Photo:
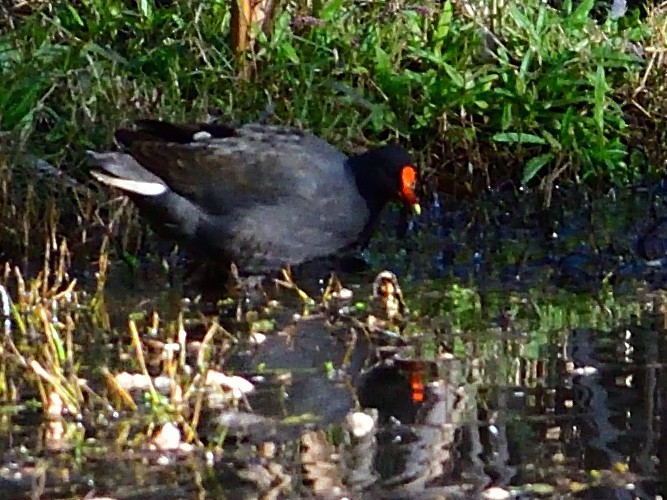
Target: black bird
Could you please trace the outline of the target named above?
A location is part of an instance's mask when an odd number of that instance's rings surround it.
[[[289,127],[248,124],[237,128],[211,124],[178,125],[156,120],[140,120],[134,130],[118,129],[115,138],[123,147],[123,152],[87,152],[94,169],[90,172],[99,182],[120,189],[137,205],[141,213],[158,233],[179,242],[200,255],[226,263],[234,262],[243,272],[262,273],[343,253],[366,244],[382,208],[390,201],[401,201],[419,214],[420,209],[415,191],[418,173],[409,154],[398,145],[387,145],[350,157],[311,133]]]

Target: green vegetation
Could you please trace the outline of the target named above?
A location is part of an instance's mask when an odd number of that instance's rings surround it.
[[[333,0],[314,3],[315,13],[299,1],[276,12],[268,35],[258,29],[240,57],[230,44],[231,2],[219,1],[197,4],[174,1],[83,0],[78,2],[31,2],[28,9],[4,11],[0,41],[0,113],[2,186],[0,200],[4,253],[40,257],[43,240],[55,231],[77,241],[82,230],[101,221],[94,216],[106,193],[92,201],[88,190],[63,190],[62,180],[40,182],[33,163],[38,157],[80,181],[89,181],[81,163],[84,149],[110,147],[113,129],[133,118],[150,116],[176,120],[202,120],[212,111],[226,121],[243,122],[269,115],[270,120],[310,128],[349,151],[393,138],[413,149],[441,188],[449,192],[473,191],[485,185],[541,183],[548,195],[555,179],[583,180],[593,184],[625,183],[664,164],[665,96],[665,10],[654,10],[642,21],[636,12],[616,21],[597,22],[592,15],[594,0],[585,0],[574,7],[568,0],[557,10],[537,1],[508,3],[494,15],[470,12],[465,3],[447,3],[416,8],[398,3]]]
[[[98,258],[100,289],[106,277],[110,234],[123,227],[122,250],[137,248],[143,240],[133,213],[106,203],[106,194],[87,190],[82,158],[85,148],[109,148],[113,129],[132,118],[152,116],[176,120],[203,120],[213,110],[224,119],[239,122],[261,118],[271,108],[269,120],[311,128],[349,151],[394,137],[414,149],[440,187],[453,191],[507,181],[542,184],[547,192],[555,179],[583,180],[603,184],[628,182],[643,172],[644,164],[657,171],[664,162],[665,63],[664,59],[666,11],[657,9],[641,20],[636,12],[618,20],[596,21],[593,16],[594,1],[566,2],[557,10],[540,2],[508,2],[497,14],[473,13],[461,2],[418,7],[398,3],[337,1],[316,2],[314,13],[298,1],[277,12],[269,30],[256,32],[240,56],[230,42],[233,18],[228,1],[192,3],[112,0],[82,0],[78,2],[35,2],[27,9],[4,11],[0,39],[0,108],[1,152],[0,217],[3,257],[14,259],[18,253],[44,262],[42,279],[48,281],[49,268],[63,268],[58,258],[62,235],[67,237],[72,258]],[[53,180],[35,174],[36,159],[45,160],[79,183],[67,190],[64,175]]]
[[[505,3],[495,14],[473,13],[464,2],[366,2],[354,0],[293,0],[276,12],[270,27],[232,45],[230,32],[241,34],[229,0],[190,2],[178,0],[79,0],[75,2],[30,0],[0,8],[0,259],[0,305],[4,320],[4,340],[0,348],[0,429],[12,447],[11,462],[31,464],[25,471],[56,471],[80,497],[92,494],[86,461],[100,471],[130,475],[113,461],[136,462],[164,472],[140,452],[211,450],[222,458],[227,421],[213,418],[237,407],[248,413],[249,382],[228,372],[227,361],[236,348],[278,351],[268,340],[285,339],[303,357],[324,338],[351,341],[344,360],[323,357],[311,372],[336,381],[358,353],[351,346],[363,338],[380,345],[400,345],[419,362],[443,361],[442,386],[460,382],[478,428],[478,404],[492,407],[507,386],[545,387],[544,394],[557,393],[575,328],[594,328],[596,339],[626,349],[622,362],[639,366],[640,355],[630,358],[628,332],[616,328],[642,320],[665,326],[666,296],[621,273],[597,273],[598,260],[592,259],[593,273],[573,273],[575,281],[591,280],[593,292],[573,294],[552,280],[559,270],[554,258],[581,247],[579,236],[542,245],[543,241],[522,241],[524,231],[494,236],[509,210],[499,205],[502,217],[479,206],[469,227],[453,227],[453,235],[433,237],[427,258],[406,251],[406,238],[382,240],[376,267],[387,265],[383,257],[410,259],[413,271],[442,249],[443,242],[467,242],[456,263],[443,256],[444,267],[470,267],[476,253],[492,270],[480,276],[453,273],[406,281],[406,299],[392,286],[383,298],[371,297],[368,283],[351,292],[332,279],[323,295],[308,296],[286,271],[260,305],[230,297],[216,304],[236,314],[210,314],[206,300],[186,299],[167,284],[159,262],[134,258],[137,249],[155,250],[127,201],[109,200],[109,191],[92,189],[82,159],[85,150],[111,148],[113,129],[137,117],[158,117],[178,121],[208,119],[210,113],[236,123],[259,119],[309,128],[350,152],[393,138],[415,151],[431,185],[456,196],[507,183],[540,186],[549,201],[554,181],[582,182],[593,188],[631,182],[641,175],[658,173],[665,165],[667,6],[616,20],[594,19],[594,0],[566,1],[556,9],[537,1]],[[634,213],[619,202],[590,211],[590,247],[609,248],[633,260]],[[45,436],[24,446],[13,417],[39,412],[48,417]],[[294,449],[265,447],[256,454],[283,478],[283,457]],[[108,273],[112,245],[139,277],[129,287],[121,272]],[[274,374],[270,360],[257,365],[265,380],[275,375],[280,398],[290,397],[291,375]],[[528,419],[515,419],[531,448],[542,436],[533,431],[529,418],[551,419],[531,406]],[[289,413],[286,405],[281,426],[316,421],[311,413]],[[596,477],[567,484],[559,478],[553,483],[577,492],[603,481]],[[541,483],[526,476],[523,491],[554,492],[544,476]],[[137,475],[136,488],[176,484]],[[549,263],[533,277],[522,264],[532,259]],[[579,199],[564,207],[563,220],[581,215]],[[198,464],[192,454],[197,486],[213,464]],[[250,476],[291,491],[290,482],[268,481],[254,469]],[[652,194],[642,198],[629,195],[642,209],[653,204]],[[336,446],[347,438],[342,430],[327,437]],[[481,226],[490,228],[488,236],[466,239]],[[63,471],[84,471],[84,486]],[[505,268],[511,267],[518,281],[508,288]],[[299,447],[303,464],[308,458],[305,438]],[[568,476],[570,469],[552,467],[557,475]],[[538,206],[539,198],[532,196],[525,206]],[[353,456],[340,447],[333,456]],[[637,484],[635,475],[617,481]],[[297,311],[309,320],[293,321]],[[614,467],[618,477],[628,469]]]
[[[227,356],[239,345],[259,350],[269,336],[309,341],[293,328],[295,311],[308,316],[314,338],[362,336],[385,343],[420,344],[416,358],[463,360],[471,382],[483,389],[524,382],[529,385],[551,384],[540,365],[546,348],[565,349],[573,327],[595,327],[611,345],[618,342],[613,329],[656,311],[663,326],[667,299],[622,276],[618,290],[606,279],[586,298],[550,285],[555,268],[506,290],[500,271],[482,276],[486,286],[451,275],[412,281],[405,301],[412,313],[404,317],[403,296],[368,299],[369,287],[356,289],[353,299],[333,279],[322,296],[309,297],[286,272],[274,292],[281,297],[256,306],[230,297],[225,304],[237,317],[209,315],[203,301],[169,297],[160,265],[151,259],[148,272],[133,255],[138,248],[153,250],[128,202],[109,199],[108,191],[93,189],[82,161],[84,150],[111,148],[113,129],[137,117],[158,117],[178,121],[208,119],[210,113],[236,123],[259,119],[309,128],[350,152],[394,138],[415,151],[431,185],[456,195],[506,183],[541,186],[548,201],[554,181],[568,180],[598,187],[631,182],[641,175],[658,173],[665,165],[667,7],[604,22],[594,18],[594,0],[566,1],[556,9],[537,1],[509,1],[494,14],[472,13],[464,2],[428,2],[422,8],[406,2],[364,2],[355,0],[291,1],[275,14],[269,27],[232,46],[230,32],[240,33],[229,0],[190,2],[175,0],[93,0],[29,2],[0,7],[0,261],[0,304],[4,319],[4,341],[0,348],[1,431],[11,430],[13,414],[39,411],[51,417],[45,445],[85,463],[118,450],[217,448],[227,429],[206,430],[207,410],[247,409],[248,381],[226,374]],[[492,230],[487,239],[474,239],[459,255],[460,265],[470,267],[475,252],[496,269],[515,266],[519,278],[523,260],[551,252],[506,237],[500,249]],[[633,225],[606,205],[591,214],[591,243],[618,250],[616,235],[623,235],[621,253],[632,258]],[[113,288],[108,271],[112,244],[142,279]],[[415,253],[405,254],[405,238],[385,239],[379,254],[422,262]],[[472,230],[504,219],[481,209]],[[340,365],[329,359],[316,365],[332,379],[340,376]],[[466,241],[470,228],[458,227],[448,241]],[[564,253],[581,246],[579,237],[560,242]],[[309,415],[286,415],[284,424],[308,421]],[[578,199],[563,218],[582,211]],[[433,248],[441,249],[444,238],[434,236]],[[270,376],[272,367],[259,364],[259,371]],[[648,196],[636,202],[648,207],[654,200]],[[146,300],[142,286],[148,285],[152,299]],[[284,298],[298,298],[299,308]],[[50,464],[36,469],[60,470]]]
[[[270,109],[269,120],[311,128],[348,151],[393,138],[412,148],[440,187],[448,192],[474,191],[485,185],[540,183],[548,195],[555,179],[583,180],[592,185],[627,182],[664,165],[665,105],[665,9],[651,11],[644,20],[636,13],[601,23],[592,18],[593,0],[585,0],[574,7],[568,0],[557,10],[540,2],[509,2],[495,15],[471,14],[464,3],[447,3],[417,8],[397,3],[332,0],[314,3],[315,13],[298,1],[277,12],[267,35],[259,29],[239,58],[230,44],[231,2],[221,1],[198,3],[172,1],[83,0],[78,2],[34,2],[26,9],[5,11],[0,23],[0,69],[3,83],[0,93],[1,166],[5,182],[0,190],[0,224],[4,226],[2,247],[7,255],[40,255],[43,239],[55,231],[77,241],[82,230],[99,221],[93,217],[101,199],[90,200],[89,190],[76,199],[60,180],[40,182],[33,163],[38,157],[80,181],[89,181],[81,163],[85,148],[109,148],[113,129],[133,118],[150,116],[176,120],[202,120],[211,110],[227,121],[242,122],[260,118]]]
[[[422,153],[427,164],[459,179],[470,169],[481,177],[524,179],[566,176],[624,182],[637,172],[630,154],[647,125],[655,128],[663,123],[650,103],[664,100],[663,63],[659,56],[664,44],[664,12],[653,12],[643,22],[633,15],[599,24],[591,16],[594,0],[584,0],[575,9],[569,0],[558,11],[539,2],[506,4],[495,17],[467,14],[462,4],[444,3],[440,9],[404,7],[400,3],[333,1],[321,2],[316,20],[299,16],[311,12],[293,5],[276,14],[269,37],[260,32],[248,53],[249,78],[239,79],[239,64],[229,43],[231,1],[204,2],[193,9],[190,3],[83,0],[79,2],[35,3],[28,15],[7,14],[0,43],[0,66],[4,84],[0,93],[0,125],[26,148],[72,172],[85,148],[108,146],[112,129],[130,117],[157,116],[178,120],[203,118],[206,111],[217,108],[227,118],[242,121],[257,118],[270,102],[276,107],[273,120],[308,127],[347,147],[396,136]],[[483,41],[483,26],[493,26],[493,34]],[[644,98],[634,106],[637,89]]]

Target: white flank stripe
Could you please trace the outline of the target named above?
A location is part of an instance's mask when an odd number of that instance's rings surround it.
[[[118,188],[122,190],[146,196],[157,196],[167,192],[167,186],[163,184],[154,182],[137,181],[119,178],[110,176],[98,171],[91,171],[91,175],[101,182],[110,186]]]

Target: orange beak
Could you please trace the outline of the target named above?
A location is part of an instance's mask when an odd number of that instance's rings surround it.
[[[401,199],[411,206],[416,215],[421,215],[421,208],[414,190],[416,185],[417,177],[416,169],[411,165],[405,165],[401,170],[401,189],[399,195]]]

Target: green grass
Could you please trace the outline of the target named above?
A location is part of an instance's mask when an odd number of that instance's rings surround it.
[[[582,181],[595,185],[623,184],[635,179],[647,163],[653,170],[662,168],[665,88],[660,47],[664,47],[664,12],[655,11],[642,21],[635,15],[600,24],[592,18],[593,0],[585,0],[574,7],[568,0],[559,11],[538,2],[508,2],[492,20],[482,15],[472,17],[448,1],[436,9],[400,7],[391,11],[384,2],[366,3],[338,0],[319,2],[317,24],[298,22],[309,11],[298,1],[277,14],[269,36],[259,32],[254,48],[246,54],[249,78],[239,78],[239,64],[229,43],[230,19],[229,2],[176,2],[82,0],[78,2],[35,2],[27,16],[8,13],[2,22],[6,28],[0,38],[0,128],[5,131],[3,165],[14,186],[7,195],[21,201],[34,174],[20,160],[27,153],[43,158],[82,181],[88,178],[80,164],[85,148],[110,148],[113,129],[132,118],[151,116],[175,120],[203,119],[213,109],[226,121],[242,122],[259,118],[268,107],[274,110],[269,120],[311,128],[348,151],[396,138],[413,149],[428,173],[450,191],[506,182],[539,184],[548,189],[556,179]],[[79,215],[82,207],[71,204],[71,196],[47,191],[40,201],[56,198],[60,210]],[[493,25],[495,49],[486,51],[481,27]],[[644,59],[636,56],[636,47],[643,47]],[[45,206],[34,210],[44,218]]]
[[[140,227],[135,214],[108,200],[107,190],[93,191],[81,159],[86,148],[109,149],[114,128],[133,118],[151,116],[177,120],[203,119],[210,110],[236,123],[256,119],[273,107],[272,121],[310,128],[349,151],[395,138],[414,150],[425,169],[440,187],[472,190],[510,180],[549,189],[555,180],[584,181],[592,186],[627,183],[643,173],[644,163],[657,172],[665,162],[665,14],[656,10],[643,20],[633,16],[600,24],[592,18],[593,1],[583,0],[575,9],[567,1],[559,12],[535,0],[528,3],[510,2],[493,21],[496,47],[485,53],[481,27],[492,23],[484,17],[472,18],[448,2],[435,12],[405,8],[389,11],[384,2],[318,1],[318,23],[296,27],[295,19],[310,12],[293,1],[275,19],[269,36],[259,33],[254,49],[247,53],[248,78],[239,77],[241,65],[229,45],[230,2],[82,0],[32,3],[28,14],[6,13],[0,24],[0,263],[4,263],[0,302],[11,318],[0,358],[0,396],[6,416],[29,409],[84,417],[59,422],[79,463],[122,449],[140,450],[151,441],[152,430],[168,420],[180,424],[184,440],[198,446],[209,372],[223,367],[228,350],[251,329],[274,329],[273,313],[291,317],[290,302],[247,312],[237,328],[229,331],[199,311],[196,300],[182,302],[171,312],[166,296],[147,302],[143,296],[131,308],[129,326],[118,326],[118,301],[104,301],[111,243],[130,250],[142,245],[142,232],[119,229]],[[404,333],[424,335],[426,360],[451,347],[457,362],[470,360],[475,385],[549,381],[537,368],[526,371],[524,360],[538,366],[546,348],[567,346],[569,329],[590,326],[606,331],[645,315],[665,298],[615,294],[605,285],[594,299],[542,286],[552,276],[545,274],[540,290],[498,291],[447,279],[423,280],[409,291],[410,320]],[[172,382],[170,394],[158,393],[150,379],[148,389],[126,389],[119,381],[129,375],[145,380],[156,367]],[[84,185],[65,189],[63,180],[35,174],[35,158],[43,158]],[[498,253],[506,263],[518,263],[524,249],[508,244]],[[136,296],[124,288],[117,292],[130,308]],[[363,327],[361,320],[342,324],[346,332]],[[208,448],[215,448],[226,434],[208,437]],[[13,267],[21,255],[34,267]],[[636,56],[632,46],[643,46],[644,59]],[[305,312],[314,307],[302,291]],[[620,221],[617,212],[605,211],[603,215]],[[287,275],[284,285],[300,293]],[[85,273],[72,264],[85,260]],[[323,296],[315,310],[326,310]],[[501,319],[512,327],[504,332]]]
[[[158,115],[173,119],[201,118],[206,109],[219,108],[225,116],[241,121],[255,118],[270,101],[276,105],[275,119],[315,129],[334,138],[376,141],[393,135],[428,150],[438,144],[459,145],[467,141],[520,153],[524,159],[537,152],[576,163],[585,175],[594,175],[604,165],[609,177],[623,179],[623,93],[631,76],[641,74],[645,65],[626,47],[629,42],[640,43],[650,35],[650,24],[635,19],[598,25],[591,17],[592,1],[584,1],[574,10],[568,2],[560,12],[534,1],[523,7],[510,2],[496,21],[497,53],[484,56],[479,27],[486,20],[468,18],[447,3],[435,13],[405,9],[390,13],[385,7],[332,0],[320,9],[321,25],[292,29],[296,11],[288,8],[276,17],[270,40],[260,33],[255,52],[248,55],[256,69],[249,81],[240,81],[228,39],[230,15],[225,2],[210,2],[195,8],[170,2],[158,8],[149,1],[130,3],[120,1],[38,4],[31,16],[13,19],[14,31],[3,36],[0,60],[5,84],[0,95],[0,116],[4,130],[18,131],[23,139],[43,140],[44,153],[58,159],[79,156],[81,147],[104,147],[108,142],[110,130],[128,117]],[[545,162],[543,158],[527,167],[523,177],[532,177]],[[70,143],[71,153],[62,151]]]

